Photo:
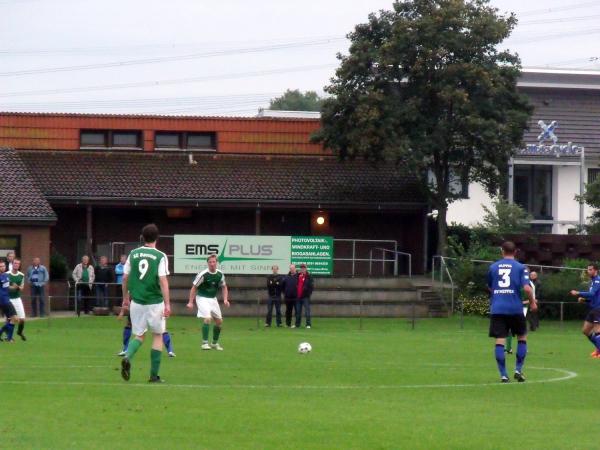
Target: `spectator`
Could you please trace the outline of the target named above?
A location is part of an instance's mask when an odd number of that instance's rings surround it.
[[[115,281],[117,284],[116,289],[118,298],[122,298],[122,281],[124,272],[124,268],[127,260],[127,255],[120,255],[120,261],[115,267]]]
[[[541,294],[541,285],[537,271],[530,271],[530,283],[532,286],[534,295],[539,305],[539,301]],[[539,310],[533,311],[529,310],[527,314],[527,318],[530,327],[530,331],[536,331],[539,327]]]
[[[310,298],[312,294],[314,286],[313,279],[309,272],[308,272],[306,264],[301,264],[300,269],[301,269],[297,279],[297,290],[296,313],[296,327],[299,328],[301,324],[302,310],[304,307],[306,320],[306,328],[311,329],[311,321]]]
[[[91,291],[95,278],[95,273],[93,268],[90,264],[88,255],[84,255],[80,263],[74,269],[72,276],[76,284],[76,294],[77,314],[80,315],[82,303],[83,301],[83,308],[84,314],[88,314],[91,310],[90,303]]]
[[[275,264],[272,268],[272,274],[268,276],[267,281],[268,298],[267,311],[267,315],[265,325],[267,327],[271,327],[273,306],[275,306],[276,314],[276,321],[277,327],[282,327],[281,306],[281,298],[283,277],[278,272],[279,268]]]
[[[292,314],[295,309],[296,302],[297,296],[297,284],[298,276],[295,265],[291,264],[289,270],[288,275],[283,278],[281,288],[284,296],[284,300],[286,307],[285,315],[286,327],[290,327],[295,328],[295,325],[291,325],[292,318]]]
[[[9,251],[6,256],[6,259],[7,273],[11,272],[13,267],[13,262],[16,256],[14,251]]]
[[[108,288],[108,283],[113,283],[113,271],[108,265],[108,258],[105,256],[100,256],[100,264],[95,268],[96,298],[97,306],[102,307],[110,307],[110,302]]]
[[[27,281],[30,285],[31,294],[32,314],[33,317],[38,316],[38,311],[40,317],[45,317],[45,286],[49,279],[48,271],[45,266],[41,265],[40,257],[36,257],[32,261],[32,265],[27,270]]]

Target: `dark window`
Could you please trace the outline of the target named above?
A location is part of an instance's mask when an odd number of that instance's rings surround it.
[[[17,257],[20,257],[20,236],[14,235],[0,235],[0,257],[5,257],[10,251],[14,251]]]
[[[215,149],[214,140],[214,133],[187,133],[187,149]]]
[[[108,132],[100,130],[87,130],[81,131],[80,138],[80,143],[81,147],[106,147],[108,142],[107,138]]]
[[[588,184],[594,183],[599,178],[600,174],[600,168],[590,168],[592,169],[588,169]]]
[[[113,131],[112,134],[112,147],[127,147],[140,148],[140,132],[134,131]]]
[[[553,220],[552,205],[552,167],[546,166],[540,166],[528,165],[526,166],[518,166],[515,168],[514,183],[514,201],[532,215],[534,219]]]
[[[180,139],[180,133],[174,133],[160,132],[155,134],[155,144],[156,148],[174,148],[176,149],[181,148]]]

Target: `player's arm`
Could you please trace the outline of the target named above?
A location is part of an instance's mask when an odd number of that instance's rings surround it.
[[[171,311],[170,303],[169,286],[167,277],[168,276],[164,275],[159,277],[159,283],[165,306],[164,309],[164,316],[169,318]]]
[[[130,258],[128,257],[123,270],[122,287],[122,294],[123,298],[121,312],[121,316],[125,309],[129,309],[130,303],[130,298],[128,288],[128,279],[131,268],[130,262]]]
[[[569,293],[574,296],[577,296],[583,298],[587,301],[589,301],[597,295],[600,290],[600,280],[594,280],[591,289],[588,291],[581,291],[573,290]]]
[[[186,306],[189,309],[193,309],[194,301],[196,296],[197,288],[195,285],[191,285],[193,286],[191,287],[188,299],[188,302]]]
[[[534,296],[534,295],[532,287],[528,284],[527,284],[523,286],[524,290],[528,299],[529,306],[531,311],[534,312],[537,310],[537,302]]]
[[[228,307],[230,306],[228,288],[226,284],[223,284],[222,287],[223,301],[225,306]]]

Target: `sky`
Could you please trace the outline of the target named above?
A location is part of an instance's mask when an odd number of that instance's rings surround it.
[[[369,13],[391,8],[392,0],[212,0],[0,0],[0,111],[172,114],[187,115],[254,115],[287,89],[314,90],[321,94],[337,67],[336,53],[347,53],[348,43],[345,36],[356,24],[366,22]],[[524,67],[559,68],[578,70],[600,70],[600,0],[491,0],[501,13],[515,12],[520,24],[503,46],[520,55]]]

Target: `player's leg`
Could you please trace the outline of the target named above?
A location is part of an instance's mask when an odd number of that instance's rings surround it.
[[[510,333],[506,338],[505,351],[506,353],[511,354],[513,353],[512,348],[512,336]]]
[[[26,320],[25,312],[21,298],[18,298],[11,300],[15,309],[18,320],[17,331],[17,335],[20,336],[23,341],[26,341],[26,338],[23,332],[25,325],[25,318]]]
[[[129,342],[127,351],[121,362],[121,374],[123,379],[127,381],[130,380],[131,362],[137,352],[143,343],[146,331],[147,331],[147,305],[141,305],[132,301],[130,305],[130,311],[129,313],[132,325],[132,334],[136,337]]]
[[[583,325],[582,332],[587,336],[590,341],[595,347],[595,349],[591,356],[595,358],[599,358],[600,356],[600,308],[595,308],[588,312]]]
[[[162,382],[159,375],[160,366],[163,348],[163,336],[166,330],[166,320],[164,316],[164,303],[159,303],[161,304],[148,305],[149,312],[148,315],[148,328],[152,331],[153,335],[152,347],[150,356],[151,360],[151,366],[149,382]]]
[[[131,319],[129,314],[127,314],[127,323],[124,327],[123,329],[122,342],[123,346],[122,347],[122,351],[118,353],[118,356],[125,356],[127,352],[130,340],[132,333],[132,326]]]
[[[525,316],[520,315],[512,316],[511,331],[517,335],[517,341],[516,363],[514,377],[518,382],[524,382],[525,378],[522,371],[527,352],[527,322]]]
[[[165,331],[166,332],[162,333],[162,338],[164,346],[166,349],[169,357],[175,357],[176,355],[173,348],[171,336],[169,332]]]
[[[222,328],[223,321],[221,312],[220,307],[216,299],[212,302],[211,315],[214,320],[215,324],[213,328],[213,338],[211,348],[222,351],[223,347],[219,344],[219,340]]]
[[[501,377],[501,382],[505,383],[509,381],[506,369],[505,349],[506,339],[508,335],[508,326],[504,315],[498,315],[492,314],[490,320],[489,337],[495,338],[495,349],[494,353],[497,364],[497,367]]]

